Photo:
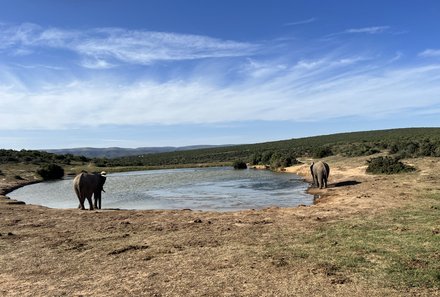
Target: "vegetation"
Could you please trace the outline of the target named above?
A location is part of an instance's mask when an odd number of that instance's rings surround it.
[[[373,158],[367,161],[368,162],[368,166],[366,170],[368,173],[379,174],[393,174],[405,172],[410,172],[415,170],[415,168],[411,166],[405,164],[400,161],[399,162],[399,158],[391,157],[381,157]]]
[[[20,151],[0,149],[0,164],[16,163],[33,164],[37,165],[44,164],[49,164],[54,163],[64,165],[69,165],[72,161],[81,162],[86,162],[90,160],[82,156],[75,156],[70,154],[58,155],[41,151],[31,150],[20,150]]]
[[[44,180],[48,180],[61,179],[64,175],[64,170],[61,166],[54,164],[46,164],[37,170],[37,174],[41,176]]]
[[[399,129],[336,134],[271,142],[204,149],[132,156],[112,159],[104,158],[95,160],[96,165],[101,167],[126,166],[167,166],[178,164],[230,163],[234,160],[243,160],[254,165],[261,164],[277,167],[289,166],[298,162],[296,158],[301,156],[306,157],[320,158],[332,155],[353,156],[367,156],[381,152],[387,152],[400,158],[405,157],[433,156],[440,157],[440,128],[411,128],[407,129]]]
[[[300,237],[295,229],[286,231],[285,237],[278,243],[271,244],[266,251],[267,255],[274,259],[283,259],[284,263],[303,265],[314,265],[318,271],[322,271],[331,278],[334,283],[343,283],[350,282],[350,278],[357,275],[364,279],[376,282],[382,285],[400,288],[413,288],[417,287],[440,288],[440,266],[439,255],[440,239],[438,221],[440,205],[440,192],[420,195],[418,202],[404,208],[394,209],[375,216],[360,216],[328,224],[324,224],[314,232],[303,233]],[[285,238],[290,238],[287,244]]]
[[[115,158],[101,158],[89,159],[83,156],[75,156],[71,154],[58,155],[46,152],[23,150],[19,151],[7,150],[0,150],[0,164],[18,163],[39,165],[48,164],[57,164],[61,166],[72,164],[81,166],[90,163],[99,168],[119,167],[144,169],[151,168],[194,167],[214,164],[218,166],[231,166],[234,160],[238,160],[255,165],[268,165],[274,168],[287,167],[298,163],[297,157],[321,158],[333,155],[338,155],[350,157],[357,156],[367,156],[383,152],[387,153],[397,158],[407,158],[425,156],[440,157],[440,128],[410,128],[408,129],[400,129],[360,132],[336,134],[279,141],[254,144],[219,147],[151,154],[152,153]]]
[[[236,169],[247,169],[247,165],[244,161],[240,160],[238,160],[233,163],[233,168]]]

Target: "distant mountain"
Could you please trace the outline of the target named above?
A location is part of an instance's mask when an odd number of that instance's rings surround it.
[[[112,147],[108,148],[96,148],[88,147],[78,148],[56,149],[48,149],[43,151],[56,154],[70,154],[78,156],[84,156],[90,158],[99,158],[103,157],[110,158],[114,158],[128,156],[132,156],[168,152],[183,151],[201,149],[222,147],[231,146],[229,145],[193,145],[195,146],[171,147],[172,146],[164,147],[151,147],[129,148]]]

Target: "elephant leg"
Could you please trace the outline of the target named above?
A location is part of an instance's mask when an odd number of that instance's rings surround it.
[[[82,210],[86,209],[85,208],[84,206],[85,198],[85,197],[79,197],[79,204],[78,208]]]
[[[89,203],[90,209],[91,210],[95,209],[94,208],[93,206],[92,197],[90,196],[88,196],[87,199]]]
[[[98,195],[94,195],[94,205],[95,209],[101,209],[101,201],[100,192]]]
[[[101,203],[100,198],[96,198],[95,203],[95,208],[97,209],[101,209]]]

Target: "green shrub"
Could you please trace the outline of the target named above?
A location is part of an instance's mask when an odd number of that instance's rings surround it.
[[[61,166],[54,164],[46,164],[41,167],[37,170],[37,174],[39,175],[45,180],[61,179],[64,175],[64,170]]]
[[[261,164],[262,156],[262,154],[260,153],[255,153],[251,155],[249,159],[250,159],[250,164],[253,165],[257,165]]]
[[[380,148],[379,148],[374,144],[354,143],[356,144],[341,145],[338,150],[337,152],[341,153],[344,156],[351,157],[362,156],[366,156],[378,153],[380,152]]]
[[[326,146],[327,147],[319,147],[313,150],[312,152],[312,156],[315,158],[322,158],[333,155],[332,149],[331,148]]]
[[[393,174],[405,172],[410,172],[415,170],[415,168],[411,166],[403,164],[398,158],[388,157],[381,157],[373,158],[367,161],[368,165],[366,170],[368,173],[379,174]]]
[[[234,169],[247,169],[247,166],[245,162],[241,160],[236,160],[238,161],[235,161],[233,165]]]
[[[261,164],[269,164],[272,157],[273,153],[272,151],[267,151],[263,152],[263,153],[261,157]]]

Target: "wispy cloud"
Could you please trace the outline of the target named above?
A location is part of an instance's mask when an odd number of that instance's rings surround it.
[[[85,59],[79,64],[83,67],[90,69],[109,69],[114,67],[116,66],[110,63],[105,60],[94,58],[96,59]]]
[[[383,33],[389,30],[391,28],[388,26],[375,26],[371,27],[355,28],[348,29],[343,32],[346,33],[351,33],[358,34],[356,33],[374,34],[378,34]]]
[[[338,36],[351,35],[364,34],[373,35],[387,33],[398,34],[402,34],[405,32],[397,33],[390,32],[391,28],[390,26],[371,26],[373,27],[352,28],[337,32],[328,34],[323,37],[323,40],[327,40],[328,38],[332,38]]]
[[[0,129],[21,129],[38,128],[43,129],[110,125],[225,123],[229,122],[262,120],[269,121],[320,121],[343,117],[381,117],[409,113],[413,110],[427,110],[438,105],[440,90],[440,64],[387,68],[388,61],[366,63],[365,58],[354,56],[324,56],[316,60],[301,60],[293,64],[281,64],[277,61],[259,61],[255,59],[247,61],[232,74],[241,78],[224,84],[205,79],[207,73],[202,70],[187,76],[160,82],[145,78],[127,84],[117,78],[94,78],[87,80],[67,80],[62,83],[46,83],[45,88],[34,89],[22,82],[20,86],[5,83],[4,74],[0,78],[0,97],[3,105],[9,108],[0,111]],[[216,73],[219,77],[232,75],[230,73]],[[21,77],[6,73],[19,82]]]
[[[293,22],[285,23],[284,26],[293,26],[307,24],[312,23],[318,20],[314,17],[307,19]]]
[[[9,26],[2,24],[0,28],[0,50],[12,54],[19,49],[27,54],[31,54],[33,49],[40,48],[48,48],[69,50],[78,54],[84,59],[81,65],[90,68],[108,68],[112,63],[108,59],[128,63],[133,63],[146,65],[159,61],[191,60],[209,58],[232,57],[251,55],[258,50],[260,45],[256,44],[218,39],[207,36],[138,30],[128,30],[117,28],[99,28],[82,31],[74,30],[65,30],[57,28],[46,28],[33,24],[24,24],[16,26]]]
[[[425,51],[419,53],[418,55],[422,57],[440,57],[440,49],[428,49],[424,50]]]
[[[398,52],[395,53],[394,58],[393,56],[390,60],[389,58],[389,63],[393,63],[399,60],[403,57],[404,57],[404,54],[403,53],[398,51]]]
[[[257,43],[223,40],[206,36],[114,28],[96,28],[82,31],[47,28],[32,24],[9,26],[2,24],[0,28],[0,54],[9,55],[19,48],[30,51],[24,54],[62,52],[75,61],[67,65],[44,66],[46,60],[33,60],[33,64],[26,64],[23,59],[0,68],[0,104],[8,107],[0,111],[0,129],[47,129],[115,125],[219,124],[243,121],[321,121],[344,117],[385,117],[390,114],[408,114],[414,109],[421,111],[438,106],[440,90],[440,64],[418,65],[391,63],[403,57],[399,51],[391,57],[370,54],[343,48],[332,48],[332,43],[327,43],[319,50],[314,42],[312,51],[306,50],[307,44],[299,48],[296,41],[272,51]],[[190,70],[176,71],[166,63],[158,63],[156,67],[129,67],[143,70],[133,75],[115,66],[125,64],[150,65],[159,61],[173,61],[193,60]],[[346,30],[340,34],[378,34],[389,30],[389,26],[381,26]],[[428,49],[418,55],[423,57],[438,56],[440,50]],[[232,61],[223,57],[243,57]],[[95,71],[94,70],[114,68],[110,71]],[[154,71],[161,72],[158,79]]]

